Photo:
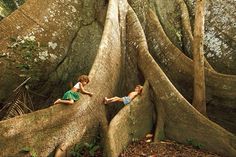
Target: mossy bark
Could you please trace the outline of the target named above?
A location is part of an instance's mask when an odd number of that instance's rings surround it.
[[[192,93],[193,71],[193,61],[182,53],[180,49],[173,45],[163,30],[158,18],[153,12],[151,15],[149,11],[147,18],[147,23],[146,34],[150,51],[153,56],[160,65],[170,79],[177,88],[189,101],[192,96],[188,93]],[[210,70],[212,69],[205,68],[206,82],[207,101],[213,100],[219,100],[220,104],[228,107],[235,108],[236,96],[235,86],[236,84],[236,79],[235,75],[226,75]]]
[[[184,52],[188,57],[192,58],[193,54],[192,52],[193,38],[192,31],[188,9],[184,1],[182,0],[177,0],[179,7],[181,11],[181,16],[182,30],[183,42]],[[214,70],[207,60],[208,59],[204,58],[204,66],[208,67],[209,69]]]
[[[162,102],[164,107],[166,116],[164,116],[164,132],[166,137],[177,141],[183,143],[187,143],[188,140],[193,140],[198,143],[204,146],[204,148],[218,153],[222,155],[232,156],[232,157],[236,155],[236,149],[235,145],[236,139],[235,135],[234,135],[211,121],[205,117],[192,107],[188,102],[178,91],[173,85],[155,61],[149,53],[144,33],[140,24],[134,12],[130,10],[128,13],[128,25],[127,29],[129,34],[129,38],[137,43],[136,50],[139,56],[138,63],[141,70],[144,76],[150,83],[155,95],[155,98]],[[149,10],[149,15],[153,15],[153,12]],[[190,125],[194,123],[196,125]],[[159,110],[158,105],[157,108]]]
[[[78,102],[71,106],[60,105],[56,105],[43,110],[40,110],[33,113],[24,115],[0,122],[0,129],[3,133],[0,137],[1,141],[5,141],[0,143],[0,156],[6,157],[13,156],[23,156],[19,152],[25,147],[29,147],[34,149],[38,156],[46,157],[51,153],[54,154],[54,150],[60,145],[64,145],[66,149],[70,148],[73,144],[85,142],[96,136],[100,127],[106,128],[107,123],[106,119],[105,108],[102,104],[105,96],[112,95],[116,89],[120,74],[121,60],[120,35],[118,15],[118,1],[112,0],[109,6],[106,19],[105,26],[101,42],[99,46],[98,52],[90,72],[89,76],[91,80],[90,84],[86,86],[87,90],[97,93],[91,98],[87,96],[83,96]],[[112,81],[108,80],[112,79]]]

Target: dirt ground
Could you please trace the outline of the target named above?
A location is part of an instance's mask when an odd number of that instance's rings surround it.
[[[122,153],[119,157],[224,157],[213,153],[203,150],[195,148],[192,146],[188,146],[176,143],[177,142],[170,141],[168,140],[157,143],[152,142],[150,138],[145,138],[145,139],[135,142],[131,143]]]
[[[162,141],[157,143],[153,142],[152,141],[152,134],[148,134],[143,140],[137,141],[132,143],[121,153],[119,157],[224,157],[198,148],[188,145],[179,144],[175,142],[168,140]],[[94,149],[82,149],[82,152],[74,156],[77,157],[103,157],[103,153],[101,147],[99,147],[92,153],[90,152]]]

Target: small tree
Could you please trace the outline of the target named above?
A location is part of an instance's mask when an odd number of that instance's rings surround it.
[[[195,18],[194,30],[193,49],[192,47],[193,51],[194,77],[194,88],[193,105],[198,111],[205,115],[206,115],[206,109],[205,90],[205,84],[204,65],[204,53],[203,48],[204,28],[204,16],[205,0],[198,0],[196,1]]]

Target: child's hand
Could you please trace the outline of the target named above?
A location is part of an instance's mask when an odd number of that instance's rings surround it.
[[[93,93],[88,93],[88,94],[91,98],[93,95]]]

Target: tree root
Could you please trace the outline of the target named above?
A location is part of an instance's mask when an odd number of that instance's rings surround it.
[[[93,65],[89,75],[91,82],[85,87],[90,91],[97,93],[92,97],[82,96],[80,100],[73,105],[69,106],[61,105],[55,105],[49,108],[6,120],[0,122],[0,132],[4,133],[0,137],[0,141],[5,141],[0,143],[0,157],[18,156],[19,152],[25,147],[29,147],[34,149],[38,156],[43,157],[47,156],[59,145],[64,144],[63,150],[76,143],[87,142],[96,135],[100,125],[107,125],[105,110],[105,107],[102,105],[104,96],[111,96],[116,89],[120,73],[121,59],[120,36],[118,14],[118,2],[115,0],[110,0],[102,39]],[[58,154],[62,156],[64,154],[57,150]],[[84,141],[80,139],[85,139]]]
[[[178,48],[173,45],[164,32],[158,19],[152,11],[149,11],[147,17],[147,23],[146,34],[148,38],[148,42],[150,51],[167,74],[169,78],[170,78],[177,88],[185,96],[190,100],[189,93],[192,93],[193,75],[193,64],[192,60],[185,56]],[[220,101],[220,104],[232,108],[236,108],[235,104],[236,100],[236,75],[227,75],[218,73],[207,68],[205,68],[206,81],[207,101],[211,101],[213,99]]]
[[[112,120],[110,123],[108,133],[108,139],[109,151],[107,156],[111,157],[115,157],[119,156],[119,155],[128,144],[135,140],[137,140],[145,137],[146,134],[152,132],[153,122],[152,118],[154,113],[153,114],[154,109],[152,104],[151,104],[149,92],[149,86],[147,82],[146,82],[144,86],[144,88],[143,92],[141,96],[134,99],[130,104],[126,106],[121,110],[119,112]]]
[[[136,41],[137,45],[136,50],[139,56],[138,63],[139,61],[139,66],[144,76],[149,82],[154,92],[155,98],[162,103],[165,111],[164,122],[164,132],[166,137],[177,141],[183,143],[187,143],[191,140],[203,146],[203,148],[223,155],[232,156],[232,157],[236,155],[236,149],[235,145],[236,139],[235,135],[234,135],[211,121],[205,117],[192,107],[188,102],[177,90],[172,84],[161,69],[157,64],[149,53],[144,33],[140,24],[134,12],[130,9],[127,16],[127,25],[128,36],[127,34],[129,40]],[[156,106],[158,110],[161,109]]]

